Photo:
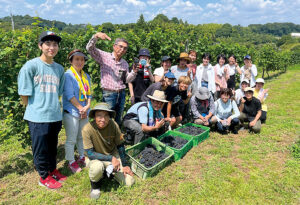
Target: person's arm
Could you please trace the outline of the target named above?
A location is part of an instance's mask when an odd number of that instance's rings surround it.
[[[149,74],[149,78],[151,82],[154,82],[154,77],[151,70],[151,67],[149,67],[148,70]]]
[[[225,74],[225,80],[228,81],[230,77],[229,72],[229,66],[225,66],[224,70]]]
[[[134,65],[133,64],[131,72],[127,72],[126,75],[126,83],[130,83],[135,80],[138,70],[138,68]]]
[[[126,156],[124,143],[123,143],[119,145],[118,144],[117,148],[122,164],[123,167],[125,167],[130,165],[128,161],[126,160]]]
[[[243,112],[244,106],[244,104],[246,100],[245,100],[243,96],[240,100],[240,104],[239,108],[240,112]]]
[[[254,120],[249,123],[250,128],[251,127],[255,126],[256,122],[260,119],[262,111],[260,110],[259,110],[256,115]]]
[[[214,101],[215,110],[214,115],[216,118],[219,123],[221,120],[218,116],[218,112],[220,108],[218,105],[218,99],[215,103]]]
[[[134,97],[133,84],[132,83],[128,83],[128,86],[130,94],[130,100],[133,106],[134,102]]]
[[[197,103],[194,96],[193,98],[192,96],[191,103],[191,109],[194,119],[198,119],[201,118],[199,119],[204,120],[203,116],[200,114],[197,108]]]
[[[164,121],[166,120],[163,119],[161,120],[154,125],[156,126],[149,126],[146,124],[142,124],[142,131],[145,132],[149,132],[156,131],[164,125]]]
[[[164,78],[164,76],[162,76],[154,75],[154,79],[155,83],[157,82],[161,82]]]
[[[91,149],[85,149],[85,151],[89,159],[92,160],[108,161],[112,161],[113,156],[111,155],[107,155],[96,152],[93,148],[89,148]]]
[[[172,101],[169,101],[167,105],[167,116],[165,117],[170,118],[171,116],[171,111],[172,105]]]
[[[241,75],[242,73],[241,69],[237,63],[234,65],[236,65],[236,69],[239,74]]]
[[[20,98],[21,97],[22,102],[26,107],[28,104],[28,96],[22,96],[21,94]]]

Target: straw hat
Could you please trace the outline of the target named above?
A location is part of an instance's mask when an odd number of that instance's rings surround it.
[[[148,98],[158,101],[166,103],[167,102],[168,102],[166,99],[165,93],[163,91],[155,90],[152,96],[151,95],[147,95]]]

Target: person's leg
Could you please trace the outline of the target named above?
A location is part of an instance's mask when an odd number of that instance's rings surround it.
[[[77,137],[77,141],[76,145],[77,149],[78,152],[80,157],[84,157],[84,150],[83,146],[82,131],[83,127],[88,123],[88,118],[84,119],[81,119],[79,122],[78,133]]]
[[[267,118],[267,112],[266,111],[262,111],[261,118],[260,116],[261,123],[265,123],[265,122]]]
[[[90,197],[95,199],[99,198],[100,194],[100,181],[103,176],[103,175],[105,168],[105,167],[102,161],[98,160],[89,160],[87,157],[85,163],[86,161],[87,166],[89,169],[89,177],[91,185],[91,190]]]
[[[105,90],[102,90],[102,101],[107,103],[113,111],[114,109],[115,111],[116,102],[117,104],[118,93]]]
[[[125,99],[126,95],[125,90],[120,91],[122,92],[117,93],[117,102],[116,102],[114,110],[116,111],[116,115],[115,120],[118,124],[120,126],[121,126],[123,115],[125,103]]]
[[[195,119],[194,122],[196,124],[203,125],[205,123],[200,119]]]
[[[216,124],[217,129],[220,133],[224,133],[226,130],[225,126],[223,126],[223,124],[221,122],[217,121]]]
[[[245,113],[241,112],[239,117],[237,118],[240,120],[241,124],[245,124],[244,123],[246,120],[247,119],[247,115]]]
[[[29,120],[28,124],[32,142],[32,146],[33,158],[35,168],[39,174],[42,179],[46,179],[49,174],[49,159],[48,142],[47,138],[49,125],[47,124],[49,123],[38,123],[30,122]]]
[[[233,118],[231,121],[230,129],[234,134],[238,134],[239,123],[239,119],[237,118]]]
[[[254,133],[259,133],[261,129],[261,122],[259,119],[254,126],[250,128]]]
[[[80,119],[75,117],[68,113],[64,113],[63,117],[63,121],[65,129],[66,134],[65,151],[65,159],[69,161],[69,163],[75,161],[74,154],[74,148],[76,143],[77,137],[79,130],[79,121]]]
[[[49,171],[52,172],[56,169],[57,161],[56,162],[57,154],[58,136],[59,133],[61,129],[62,125],[62,121],[60,121],[56,122],[50,123],[48,139],[49,151],[50,164],[49,165]]]
[[[142,130],[141,124],[135,120],[125,120],[123,123],[125,130],[126,128],[133,137],[134,135],[134,144],[136,144],[142,141],[145,137],[145,136]]]

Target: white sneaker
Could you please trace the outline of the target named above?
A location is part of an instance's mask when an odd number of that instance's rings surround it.
[[[100,189],[92,189],[90,193],[90,197],[93,199],[98,199],[100,196]]]

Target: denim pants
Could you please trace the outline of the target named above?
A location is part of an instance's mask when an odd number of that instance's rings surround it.
[[[230,126],[225,126],[220,122],[218,122],[216,123],[218,131],[222,132],[226,130],[227,129],[233,130],[235,126],[237,126],[239,123],[239,119],[237,118],[233,118],[231,121],[231,122]]]
[[[58,135],[60,131],[62,126],[62,122],[60,121],[48,123],[37,123],[28,121],[29,129],[31,137],[32,143],[32,149],[35,168],[41,177],[44,179],[49,175],[49,172],[52,172],[56,167],[57,148],[58,140]]]
[[[81,132],[84,125],[88,123],[88,118],[84,119],[81,119],[70,114],[64,112],[63,119],[63,121],[67,138],[66,137],[65,148],[65,156],[66,160],[71,161],[75,160],[74,155],[74,149],[76,143],[77,150],[80,156],[83,156],[84,154],[83,141]]]
[[[117,122],[120,127],[121,123],[121,119],[123,116],[124,107],[125,103],[125,89],[121,90],[123,91],[117,92],[110,91],[104,90],[102,91],[103,97],[102,101],[105,102],[110,105],[111,109],[115,111],[116,113],[115,121]]]

